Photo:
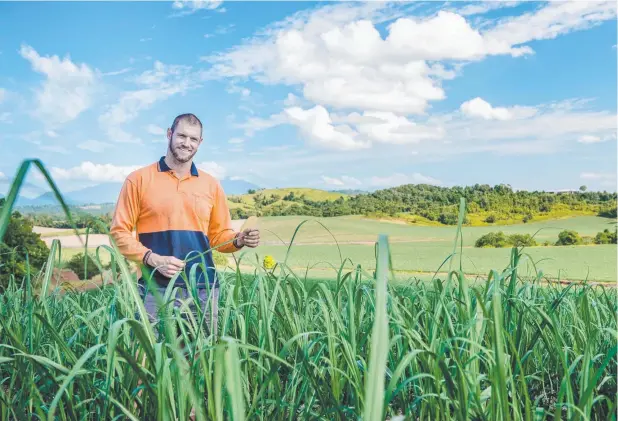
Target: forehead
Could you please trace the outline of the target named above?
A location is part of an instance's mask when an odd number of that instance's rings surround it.
[[[191,135],[199,137],[201,134],[201,126],[197,123],[192,123],[186,120],[180,120],[177,125],[174,131],[176,133],[182,133],[187,135]]]

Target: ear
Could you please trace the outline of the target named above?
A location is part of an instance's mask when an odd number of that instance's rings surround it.
[[[171,128],[168,128],[167,131],[167,138],[170,142],[172,138],[172,132]]]

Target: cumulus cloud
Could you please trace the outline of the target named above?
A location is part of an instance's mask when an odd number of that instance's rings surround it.
[[[208,162],[204,162],[195,165],[202,170],[216,178],[222,180],[225,178],[227,171],[225,167],[215,162],[210,161]]]
[[[358,133],[347,125],[334,125],[327,110],[324,107],[316,106],[308,111],[298,107],[287,108],[285,112],[290,122],[298,127],[302,135],[308,142],[319,145],[321,147],[342,150],[352,150],[368,148],[371,143],[358,139]]]
[[[282,124],[289,124],[297,127],[305,140],[310,144],[319,148],[344,151],[367,149],[378,143],[398,145],[412,144],[427,140],[441,139],[445,133],[443,128],[438,125],[427,125],[415,123],[407,118],[390,112],[371,112],[343,114],[330,113],[325,107],[317,105],[307,110],[297,106],[286,108],[282,113],[273,115],[267,119],[252,118],[245,124],[240,127],[245,127],[247,135],[252,135],[255,131],[264,130]]]
[[[113,164],[95,164],[89,161],[86,161],[77,166],[67,169],[55,167],[51,167],[51,174],[54,179],[61,180],[77,180],[84,181],[107,182],[123,182],[130,173],[138,169],[140,166],[117,166]]]
[[[401,16],[386,26],[386,35],[382,36],[375,26],[385,20],[383,11],[390,7],[384,4],[360,5],[338,5],[320,8],[309,13],[300,14],[270,27],[261,35],[224,53],[203,58],[213,65],[212,77],[252,78],[261,83],[279,83],[289,85],[301,85],[304,98],[325,107],[393,112],[400,114],[424,114],[429,102],[443,100],[446,96],[439,80],[454,77],[457,69],[453,62],[479,61],[490,55],[508,55],[516,57],[532,53],[532,49],[522,44],[530,41],[549,38],[586,28],[615,17],[615,6],[610,2],[555,2],[522,17],[502,20],[485,31],[474,28],[463,15],[450,11],[441,11],[430,17]]]
[[[35,114],[50,125],[64,124],[75,119],[93,105],[93,97],[96,91],[99,78],[99,74],[86,64],[75,64],[68,55],[63,59],[56,55],[52,56],[41,56],[32,46],[22,45],[20,55],[25,59],[29,61],[34,71],[43,74],[46,78],[41,87],[36,93],[37,107]]]
[[[495,107],[486,101],[479,97],[473,99],[465,102],[460,106],[460,110],[465,116],[476,118],[481,118],[487,120],[508,120],[525,118],[533,116],[537,113],[536,108],[532,107],[517,106],[508,108],[504,107]]]
[[[440,126],[436,126],[424,125],[416,123],[403,116],[399,116],[390,112],[364,112],[362,116],[357,113],[352,113],[342,120],[355,124],[356,131],[364,135],[372,141],[388,144],[402,145],[418,143],[423,140],[430,140],[441,139],[445,133],[444,129]]]

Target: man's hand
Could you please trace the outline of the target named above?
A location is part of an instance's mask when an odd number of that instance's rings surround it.
[[[151,266],[155,268],[163,275],[169,278],[171,278],[179,272],[185,268],[185,262],[173,256],[162,256],[155,253],[152,253],[148,256],[147,263]]]
[[[237,245],[240,247],[246,246],[252,248],[256,248],[259,244],[260,238],[260,234],[258,229],[252,228],[247,228],[238,234],[236,241]]]

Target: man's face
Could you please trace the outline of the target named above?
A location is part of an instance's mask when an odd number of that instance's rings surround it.
[[[180,120],[173,134],[169,128],[167,134],[169,143],[168,146],[172,154],[177,161],[181,163],[185,163],[191,160],[196,153],[201,142],[201,127],[197,124],[192,124],[184,120]]]

